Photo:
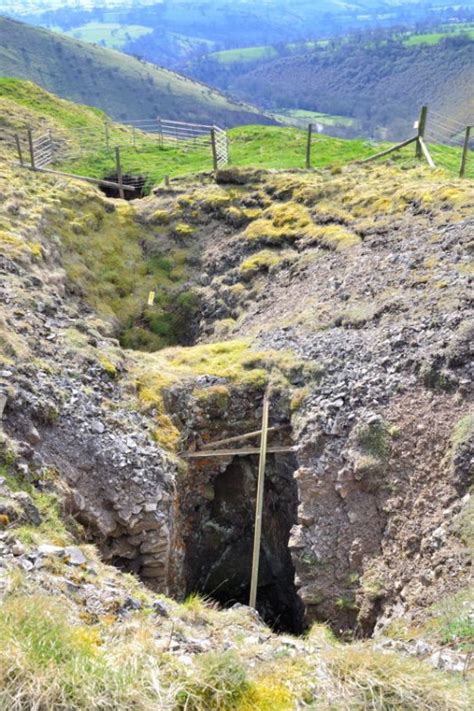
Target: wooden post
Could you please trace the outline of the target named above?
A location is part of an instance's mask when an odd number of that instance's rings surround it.
[[[218,171],[218,159],[216,141],[216,135],[215,128],[211,128],[211,141],[212,151],[213,163],[214,171]]]
[[[159,130],[159,143],[161,148],[163,148],[164,142],[163,137],[163,133],[162,122],[160,117],[157,117],[158,126]]]
[[[109,126],[108,121],[105,121],[104,125],[105,145],[107,150],[109,150],[110,146]]]
[[[136,130],[135,126],[133,126],[132,131],[132,137],[133,145],[136,151]]]
[[[264,395],[263,406],[259,465],[256,504],[253,557],[252,562],[251,583],[249,601],[249,606],[256,609],[261,541],[262,520],[265,472],[267,449],[268,423],[269,417],[269,391]]]
[[[21,146],[20,138],[18,134],[15,134],[15,138],[18,155],[20,164],[22,166],[24,165],[23,154]]]
[[[117,182],[119,185],[119,195],[121,199],[124,199],[125,195],[123,187],[123,179],[121,163],[120,156],[120,148],[117,146],[115,149],[116,166],[117,174]]]
[[[420,113],[420,117],[418,123],[418,129],[416,149],[416,158],[421,159],[423,155],[423,151],[420,139],[424,139],[426,129],[426,125],[428,112],[428,106],[422,106]]]
[[[466,168],[470,139],[472,126],[466,126],[462,156],[460,170],[460,177],[464,177]]]
[[[422,150],[422,152],[428,163],[430,167],[431,168],[435,170],[436,166],[429,152],[429,150],[427,146],[424,141],[424,139],[420,137],[418,140]]]
[[[35,162],[34,149],[33,134],[32,129],[28,129],[28,140],[30,156],[31,167],[34,171],[36,167]]]
[[[312,141],[313,125],[311,122],[308,126],[307,144],[306,151],[306,169],[311,169],[311,155]]]

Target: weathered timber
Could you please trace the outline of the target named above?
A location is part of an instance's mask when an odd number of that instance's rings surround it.
[[[464,177],[466,168],[469,148],[470,139],[472,127],[467,125],[465,132],[464,140],[463,149],[460,168],[460,174],[459,172],[460,177]]]
[[[267,391],[264,398],[263,405],[260,452],[255,516],[254,542],[252,564],[250,593],[249,598],[249,607],[256,608],[260,556],[263,504],[265,476],[265,471],[267,452],[268,426],[269,418],[269,392]]]
[[[21,166],[18,162],[17,166],[35,170],[37,172],[54,175],[73,179],[82,180],[94,184],[119,189],[120,185],[114,182],[101,179],[97,179],[89,177],[64,172],[51,169],[42,168],[38,168],[26,165]],[[137,191],[135,187],[123,184],[121,189],[134,192]]]
[[[422,106],[420,113],[420,117],[418,123],[417,145],[416,148],[416,158],[420,159],[422,158],[423,150],[422,145],[425,134],[428,112],[428,106]]]
[[[391,147],[380,152],[370,157],[356,162],[356,163],[361,164],[365,164],[403,148],[418,140],[418,136],[415,136],[408,139]]]
[[[248,447],[248,448],[221,450],[213,450],[190,452],[186,452],[181,454],[182,457],[190,459],[203,459],[213,457],[221,457],[244,456],[254,455],[260,453],[260,448],[256,447]],[[273,454],[288,453],[296,451],[294,446],[275,446],[267,448],[267,452]]]
[[[421,148],[423,154],[430,167],[431,168],[435,170],[436,166],[431,156],[428,148],[426,144],[423,139],[422,137],[418,138],[418,142]]]
[[[311,122],[308,126],[307,140],[306,153],[306,169],[311,169],[311,157],[312,143],[313,125]]]
[[[225,444],[227,444],[253,438],[262,434],[262,429],[250,432],[240,435],[238,435],[215,441],[205,443],[201,449],[211,449],[219,446]],[[286,429],[291,426],[288,424],[283,425],[275,426],[268,428],[268,433],[279,431]]]

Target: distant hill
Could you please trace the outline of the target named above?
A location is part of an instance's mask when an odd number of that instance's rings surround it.
[[[248,123],[272,123],[269,119],[252,107],[228,99],[219,92],[207,86],[165,69],[145,63],[116,51],[99,47],[5,18],[0,18],[0,75],[30,80],[61,97],[102,109],[114,118],[122,121],[155,116],[207,123],[214,122],[228,127]]]
[[[443,39],[434,46],[423,44],[407,46],[402,42],[389,39],[362,43],[360,38],[343,42],[337,47],[316,47],[308,52],[275,58],[247,67],[241,63],[230,65],[206,59],[194,68],[194,75],[226,89],[236,97],[254,102],[266,109],[294,108],[343,115],[357,119],[365,134],[373,132],[379,127],[388,127],[390,138],[404,135],[411,125],[421,103],[427,103],[434,109],[465,124],[474,122],[474,41],[466,35]]]

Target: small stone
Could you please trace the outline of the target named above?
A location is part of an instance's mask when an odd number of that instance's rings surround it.
[[[58,556],[63,556],[66,550],[62,547],[57,546],[48,544],[43,544],[38,547],[37,551],[40,555],[45,556],[53,555]]]
[[[30,444],[34,445],[38,444],[41,440],[41,437],[37,429],[33,426],[31,426],[26,434],[26,439]]]
[[[23,555],[26,551],[25,546],[18,541],[17,542],[16,540],[11,549],[14,556],[19,556]]]
[[[155,613],[162,617],[168,618],[169,617],[169,613],[165,603],[161,600],[157,600],[153,603],[152,607]]]
[[[88,561],[83,553],[78,547],[72,546],[67,546],[65,549],[65,557],[68,563],[72,565],[79,566],[83,565]]]
[[[94,420],[91,424],[90,426],[92,431],[98,434],[102,434],[105,432],[105,428],[104,424],[100,421],[98,420]]]

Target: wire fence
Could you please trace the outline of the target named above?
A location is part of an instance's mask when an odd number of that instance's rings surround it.
[[[425,135],[425,140],[429,147],[435,165],[450,170],[457,168],[464,173],[464,177],[474,177],[474,159],[473,155],[474,143],[474,134],[471,139],[470,127],[453,117],[446,115],[434,110],[430,110],[426,124]],[[463,156],[464,154],[464,170],[462,171]],[[446,147],[455,149],[447,152]],[[474,125],[474,116],[472,123]]]
[[[15,141],[20,164],[24,167],[42,170],[55,170],[85,178],[112,189],[111,193],[135,197],[143,195],[168,175],[183,175],[213,167],[215,170],[229,164],[229,138],[226,132],[217,126],[176,121],[157,117],[120,124],[99,122],[93,127],[68,128],[64,133],[47,131],[35,136],[31,130],[7,137],[10,142]],[[385,148],[375,155],[368,152],[366,143],[359,161],[365,162],[390,156],[402,161],[425,157],[433,167],[445,169],[451,173],[474,179],[474,134],[457,118],[423,107],[420,119],[415,125],[418,134],[399,144]],[[313,130],[310,124],[306,139],[304,131],[297,131],[306,154],[295,158],[295,167],[312,167]],[[260,167],[258,155],[251,150],[243,163],[237,154],[236,164]],[[315,163],[322,160],[318,150]],[[357,160],[357,154],[346,160]],[[410,144],[416,142],[416,152]],[[272,167],[271,160],[264,167]],[[236,154],[239,146],[234,145]]]

